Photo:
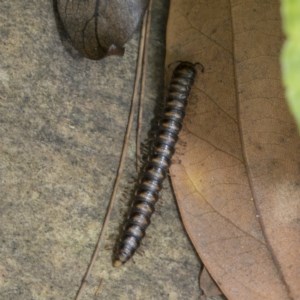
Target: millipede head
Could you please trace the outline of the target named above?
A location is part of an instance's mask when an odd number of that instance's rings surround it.
[[[168,67],[169,68],[175,64],[177,64],[175,68],[176,71],[176,69],[178,70],[186,68],[198,69],[198,67],[200,67],[200,71],[203,73],[205,68],[204,67],[202,63],[198,62],[194,63],[187,61],[176,61],[174,62],[169,64]]]

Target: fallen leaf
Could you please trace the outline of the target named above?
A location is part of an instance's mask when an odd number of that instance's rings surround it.
[[[207,299],[207,297],[217,296],[221,296],[223,294],[213,279],[210,275],[206,268],[205,268],[201,271],[200,278],[200,287],[203,293],[202,297],[203,299]]]
[[[300,276],[300,201],[300,140],[296,127],[287,107],[281,82],[279,59],[279,53],[282,40],[280,15],[277,1],[271,1],[267,3],[254,4],[256,2],[238,5],[234,11],[235,16],[233,26],[234,30],[237,34],[235,41],[235,48],[237,84],[241,118],[240,123],[243,138],[245,157],[250,180],[250,184],[257,208],[258,216],[261,216],[261,223],[271,254],[283,277],[291,296],[295,299],[300,299],[300,286],[299,282]],[[256,48],[248,47],[249,53],[245,52],[244,44],[252,45],[258,40],[263,42]],[[256,9],[258,13],[247,13]]]
[[[190,98],[181,140],[185,142],[178,146],[179,152],[184,154],[176,158],[182,162],[171,166],[172,181],[184,225],[198,253],[215,281],[229,299],[300,299],[299,272],[300,268],[299,253],[300,246],[299,209],[300,183],[299,156],[300,142],[295,126],[289,113],[283,95],[280,77],[279,54],[283,40],[282,36],[278,2],[250,0],[246,2],[224,1],[175,0],[171,2],[167,35],[167,65],[175,61],[184,60],[203,63],[206,72],[198,75]]]
[[[85,1],[77,0],[73,1],[65,0],[57,0],[56,7],[65,30],[68,34],[75,48],[85,56],[91,59],[100,59],[108,55],[122,55],[124,51],[123,46],[131,37],[141,22],[149,0],[129,0],[125,1],[121,0],[99,1]]]

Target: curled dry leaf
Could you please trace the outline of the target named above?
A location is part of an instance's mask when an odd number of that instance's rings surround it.
[[[103,1],[95,0],[91,1],[73,0],[57,0],[57,9],[64,27],[70,38],[75,48],[85,56],[91,59],[100,59],[108,55],[121,55],[124,53],[123,46],[131,37],[142,20],[143,16],[148,4],[148,0],[110,0]]]
[[[222,291],[219,288],[213,279],[208,272],[206,268],[205,268],[201,271],[200,278],[200,287],[203,293],[202,298],[203,300],[207,300],[209,298],[207,297],[219,296],[223,295]]]
[[[279,55],[283,39],[281,29],[278,1],[225,1],[175,0],[171,2],[167,36],[167,65],[178,60],[201,62],[205,68],[204,74],[199,74],[189,101],[184,129],[181,135],[182,142],[178,152],[185,153],[178,158],[182,163],[171,166],[172,182],[184,224],[196,249],[213,278],[229,299],[266,299],[271,300],[300,299],[300,254],[299,202],[300,194],[300,140],[284,99],[281,83],[279,64]]]

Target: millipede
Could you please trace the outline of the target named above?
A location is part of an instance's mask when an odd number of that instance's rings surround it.
[[[199,63],[185,62],[179,62],[174,71],[170,82],[164,110],[153,145],[152,151],[146,164],[142,171],[139,182],[135,191],[133,203],[124,228],[121,239],[114,257],[114,266],[118,267],[127,262],[133,255],[138,248],[145,234],[147,228],[150,224],[151,217],[155,209],[155,205],[159,198],[159,194],[162,188],[162,184],[168,173],[178,136],[181,129],[186,107],[188,97],[197,72],[196,67]]]

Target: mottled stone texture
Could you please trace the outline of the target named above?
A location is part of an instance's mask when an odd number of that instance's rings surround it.
[[[91,61],[76,54],[71,55],[63,45],[58,34],[51,1],[29,0],[0,0],[0,167],[1,190],[0,209],[1,218],[0,229],[1,238],[0,253],[0,300],[51,299],[73,299],[79,286],[96,243],[116,174],[132,93],[138,42],[138,34],[127,44],[124,58],[110,57],[100,61]],[[91,276],[83,299],[199,299],[198,280],[199,262],[182,227],[173,196],[167,182],[161,201],[140,253],[135,256],[134,261],[119,269],[114,269],[111,265],[112,250],[128,201],[131,175],[135,175],[134,166],[134,140],[132,139],[126,174],[121,186],[118,202],[113,212],[106,240]],[[156,0],[151,38],[146,100],[144,118],[144,137],[149,129],[154,109],[162,100],[163,84],[164,31],[167,6],[164,0]]]

